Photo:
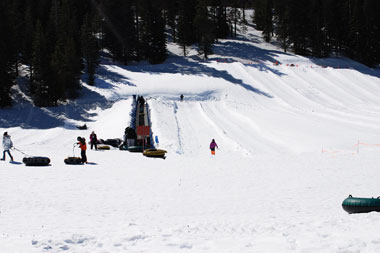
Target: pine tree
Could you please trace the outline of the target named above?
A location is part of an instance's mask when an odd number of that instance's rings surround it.
[[[275,29],[276,34],[282,48],[283,48],[284,52],[287,52],[290,42],[288,41],[289,39],[289,10],[287,0],[276,0],[274,3],[274,20],[276,24]]]
[[[94,85],[95,81],[95,75],[96,69],[99,63],[99,48],[98,41],[95,35],[97,30],[98,30],[96,26],[97,22],[96,21],[92,21],[90,17],[86,16],[84,20],[84,24],[82,26],[81,33],[82,51],[88,77],[88,85]],[[92,19],[96,20],[97,18]]]
[[[167,55],[166,43],[165,30],[164,20],[162,16],[162,9],[157,1],[151,0],[140,0],[141,8],[141,35],[142,51],[145,59],[147,59],[151,64],[155,64],[162,63],[166,59]]]
[[[215,35],[214,33],[215,38],[227,38],[229,35],[230,31],[230,27],[227,18],[227,8],[225,5],[225,1],[221,0],[214,0],[210,9],[210,16],[211,14],[215,29]]]
[[[266,14],[266,4],[267,0],[255,0],[253,6],[254,10],[253,19],[254,24],[255,23],[257,31],[258,30],[263,31],[265,26]]]
[[[271,0],[266,0],[264,5],[265,9],[264,23],[263,32],[264,39],[266,42],[270,42],[273,35],[273,1]]]
[[[58,100],[63,100],[67,98],[76,98],[78,95],[78,91],[80,88],[81,61],[80,52],[81,49],[79,41],[79,33],[80,29],[73,30],[72,27],[76,27],[78,26],[75,7],[71,1],[67,0],[63,0],[59,8],[58,17],[58,35],[51,63],[52,64],[56,80],[50,90],[50,98],[54,105],[56,105]],[[58,64],[59,68],[56,68]]]
[[[289,0],[289,39],[293,44],[293,49],[296,54],[305,55],[307,54],[307,39],[308,31],[307,27],[309,23],[308,16],[308,12],[304,11],[309,9],[310,3],[309,1],[302,2],[297,0]]]
[[[196,12],[195,5],[196,7],[196,0],[180,0],[179,5],[178,22],[177,43],[181,46],[184,56],[188,55],[187,54],[187,47],[191,46],[196,41],[196,37],[194,24],[194,20]]]
[[[14,68],[17,62],[16,57],[16,53],[15,48],[13,44],[14,40],[12,39],[15,37],[14,32],[12,25],[12,20],[10,14],[7,10],[11,7],[12,2],[7,0],[0,1],[0,30],[4,36],[3,35],[0,41],[0,107],[10,106],[12,104],[11,93],[11,88],[14,83],[15,79],[15,75]]]
[[[201,0],[199,0],[197,7],[197,10],[194,22],[195,27],[197,32],[198,42],[198,53],[204,57],[207,61],[209,55],[213,53],[212,49],[214,41],[213,30],[213,25],[211,20],[209,16],[208,9],[205,1]]]
[[[49,75],[50,71],[49,66],[49,59],[47,50],[47,41],[43,29],[41,22],[38,20],[34,31],[32,51],[31,67],[30,84],[30,91],[33,96],[33,101],[36,106],[48,106],[50,103],[48,96],[49,82]]]
[[[379,62],[376,58],[377,53],[379,49],[379,44],[378,37],[379,27],[377,27],[378,22],[379,9],[379,5],[378,1],[370,0],[357,0],[353,2],[352,8],[351,25],[351,36],[352,42],[350,52],[350,56],[359,61],[369,66],[375,66]]]
[[[231,21],[233,25],[233,33],[232,33],[235,38],[237,35],[237,25],[239,24],[240,20],[241,13],[239,9],[239,0],[231,0],[231,5],[229,13],[229,18]]]
[[[324,7],[321,0],[311,0],[311,9],[309,10],[311,19],[310,17],[309,35],[312,53],[312,55],[316,57],[320,57],[324,56],[328,54],[328,49],[327,51],[325,47],[326,39],[326,35],[324,30],[326,26],[325,24],[324,11]]]
[[[105,11],[102,18],[103,18],[105,23],[104,27],[105,37],[104,46],[108,48],[112,55],[114,61],[121,61],[126,64],[136,58],[137,50],[138,38],[135,21],[135,12],[133,9],[132,0],[115,0],[111,1],[105,2]]]
[[[24,23],[25,25],[23,34],[22,43],[20,50],[21,52],[22,62],[30,66],[32,58],[32,47],[33,41],[34,23],[31,9],[28,5],[24,16]]]
[[[13,47],[13,52],[15,52],[15,60],[13,69],[15,73],[13,74],[18,77],[18,66],[21,61],[21,50],[23,42],[23,37],[25,24],[23,23],[24,3],[22,0],[13,0],[12,3],[7,10],[9,18],[9,21],[11,25],[12,29],[11,28],[11,33],[6,35],[6,36],[10,37],[11,41],[10,46]]]
[[[179,0],[163,0],[164,13],[164,17],[165,23],[169,28],[170,26],[170,32],[172,41],[175,42],[177,41],[177,19],[179,4]]]

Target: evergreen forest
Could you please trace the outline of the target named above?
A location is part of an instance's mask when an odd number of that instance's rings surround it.
[[[237,37],[237,25],[246,26],[250,20],[262,33],[267,42],[277,42],[285,52],[290,51],[301,55],[317,57],[327,57],[333,55],[346,56],[372,67],[377,67],[380,62],[380,0],[312,0],[308,1],[292,0],[1,0],[0,5],[0,28],[2,35],[0,42],[0,107],[10,106],[18,101],[12,101],[11,89],[20,75],[20,66],[26,66],[28,91],[35,105],[41,107],[56,106],[68,99],[76,99],[79,95],[81,77],[85,77],[87,84],[94,85],[96,70],[102,54],[107,54],[112,60],[126,65],[141,61],[157,64],[164,62],[167,57],[167,40],[173,42],[180,46],[185,57],[190,46],[196,46],[200,55],[205,59],[212,53],[213,44],[219,39]],[[244,10],[254,8],[254,16],[246,16]]]

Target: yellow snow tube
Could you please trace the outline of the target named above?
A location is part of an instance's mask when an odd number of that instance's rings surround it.
[[[164,158],[166,153],[168,152],[166,150],[158,149],[147,149],[143,151],[143,155],[149,157],[153,157]]]
[[[98,145],[97,148],[99,150],[110,150],[110,146],[106,145]]]

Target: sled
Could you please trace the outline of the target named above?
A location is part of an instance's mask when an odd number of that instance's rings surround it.
[[[129,148],[128,146],[128,151],[133,152],[143,152],[143,146],[130,146]]]
[[[78,126],[76,127],[80,130],[87,130],[87,125],[85,124],[81,126]]]
[[[143,151],[143,155],[147,157],[157,158],[161,158],[165,159],[166,158],[165,155],[167,152],[166,150],[158,149],[150,148],[152,149],[147,149]]]
[[[115,148],[119,147],[120,143],[121,145],[121,139],[105,139],[107,140],[103,141],[103,144],[109,145],[113,147],[117,147]]]
[[[366,213],[374,211],[379,212],[380,212],[380,197],[376,198],[364,198],[352,197],[352,195],[348,195],[350,196],[344,200],[342,204],[343,209],[350,214],[353,213]]]
[[[42,157],[35,156],[31,157],[24,157],[23,159],[23,163],[27,166],[48,166],[50,163],[50,159],[47,157]]]
[[[106,145],[97,145],[97,149],[100,150],[110,150],[110,146]]]
[[[69,157],[65,159],[64,160],[65,164],[75,165],[82,164],[82,159],[79,157]]]

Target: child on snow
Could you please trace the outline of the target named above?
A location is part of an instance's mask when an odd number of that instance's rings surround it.
[[[5,154],[8,153],[9,157],[10,155],[11,161],[13,161],[13,157],[10,152],[10,150],[13,146],[13,142],[11,140],[11,136],[6,132],[5,131],[3,135],[3,139],[2,143],[4,151],[3,152],[3,158],[0,160],[5,160]]]
[[[218,145],[216,143],[214,139],[213,138],[210,144],[210,148],[212,156],[213,155],[215,155],[215,148],[218,148]]]
[[[87,149],[86,145],[85,138],[81,137],[77,137],[79,148],[81,149],[81,158],[82,158],[81,162],[83,163],[87,163],[86,150]]]

